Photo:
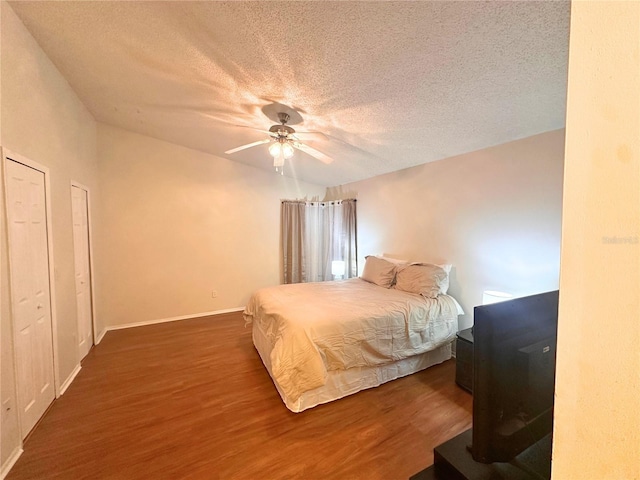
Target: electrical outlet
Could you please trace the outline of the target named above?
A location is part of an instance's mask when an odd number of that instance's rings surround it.
[[[8,413],[12,408],[11,396],[2,402],[2,409],[3,415],[7,415]]]
[[[214,289],[211,293],[212,298],[217,298],[218,294],[219,293],[215,290]]]

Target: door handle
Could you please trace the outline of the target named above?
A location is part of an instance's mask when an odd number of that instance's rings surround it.
[[[39,304],[37,305],[37,309],[42,309],[43,307],[43,305]]]

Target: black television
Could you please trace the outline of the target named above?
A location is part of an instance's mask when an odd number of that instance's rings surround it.
[[[551,437],[553,422],[556,346],[559,290],[492,304],[474,307],[473,399],[472,456],[475,461],[484,463],[509,462],[533,445],[546,445],[550,468]]]

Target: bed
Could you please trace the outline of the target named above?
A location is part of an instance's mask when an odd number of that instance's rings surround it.
[[[260,289],[252,295],[244,311],[244,320],[252,325],[253,342],[285,405],[293,412],[299,412],[419,371],[451,358],[451,344],[458,329],[457,316],[463,312],[454,298],[441,292],[448,287],[448,274],[446,286],[439,285],[430,296],[401,290],[400,272],[408,266],[393,265],[393,279],[377,283],[366,279],[366,265],[363,277],[339,281],[282,285]],[[372,263],[367,256],[367,265]]]

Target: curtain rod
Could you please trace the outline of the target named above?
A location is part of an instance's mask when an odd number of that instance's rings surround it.
[[[357,202],[357,199],[353,198],[349,198],[351,199],[343,199],[323,201],[317,200],[281,200],[281,203],[290,203],[309,204],[313,203],[324,204],[337,203],[342,202],[346,202],[350,201]]]

